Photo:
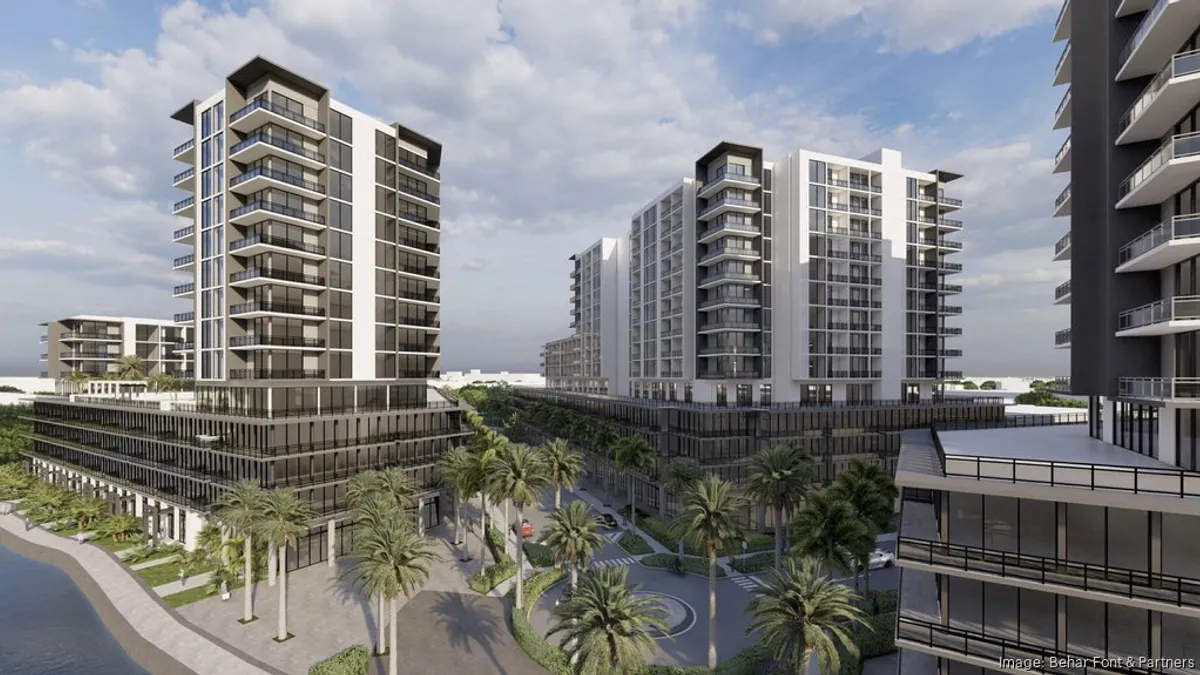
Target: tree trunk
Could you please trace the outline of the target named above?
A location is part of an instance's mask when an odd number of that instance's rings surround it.
[[[658,495],[658,508],[659,516],[665,523],[667,520],[667,514],[666,510],[667,500],[667,494],[664,482],[661,481],[662,477],[660,473],[660,481],[657,487]]]
[[[244,581],[244,609],[243,622],[248,623],[254,619],[253,613],[252,594],[253,589],[252,550],[252,542],[251,535],[248,534],[244,536],[244,572],[245,576]]]
[[[282,642],[288,638],[286,618],[286,542],[278,547],[279,572],[278,579],[279,594],[278,603],[279,620],[278,635],[278,640]]]
[[[276,584],[278,565],[276,548],[273,541],[268,540],[268,585],[273,588]]]
[[[480,557],[480,574],[484,571],[487,565],[488,541],[488,523],[487,519],[488,505],[488,501],[486,495],[481,495],[482,512],[481,521],[482,525],[481,538],[482,545]]]
[[[518,610],[523,608],[523,547],[519,540],[516,549],[516,559],[515,606]],[[518,539],[522,537],[523,533],[520,526],[520,522],[523,518],[524,506],[518,506],[516,510]]]
[[[557,484],[555,486],[554,505],[555,510],[561,507],[561,486]]]
[[[569,581],[571,590],[574,591],[577,589],[579,570],[578,565],[574,562],[568,563],[569,577],[570,581]]]
[[[376,599],[376,627],[377,631],[376,648],[375,655],[381,655],[385,653],[387,649],[386,635],[385,630],[386,626],[385,621],[385,606],[386,600],[382,594],[377,594]]]
[[[398,671],[398,651],[395,647],[397,640],[397,605],[396,598],[392,598],[390,602],[389,623],[389,642],[392,646],[389,652],[389,675],[397,675]]]
[[[708,665],[710,669],[715,669],[717,665],[716,632],[717,627],[716,600],[716,584],[717,552],[715,547],[709,547],[709,592]]]
[[[782,517],[783,509],[778,507],[775,511],[775,568],[780,571],[782,570],[783,548],[783,536]]]
[[[766,506],[760,503],[757,508],[757,516],[758,530],[761,531],[765,529]]]
[[[462,546],[464,542],[464,538],[462,535],[462,529],[460,505],[460,499],[458,493],[453,496],[454,502],[454,522],[455,544],[457,546]]]
[[[636,502],[634,494],[634,482],[635,478],[632,472],[628,476],[628,494],[630,509],[631,524],[636,528]]]

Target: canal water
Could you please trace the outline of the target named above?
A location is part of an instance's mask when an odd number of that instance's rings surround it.
[[[0,675],[150,675],[129,657],[103,623],[85,596],[66,573],[51,565],[22,556],[0,545]]]

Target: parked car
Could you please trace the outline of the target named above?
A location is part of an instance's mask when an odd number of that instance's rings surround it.
[[[610,513],[605,512],[601,515],[601,519],[604,526],[608,529],[617,529],[619,526],[617,521],[615,517]]]
[[[888,551],[881,549],[877,549],[871,553],[869,560],[869,569],[874,570],[884,568],[889,568],[893,566],[895,561],[895,555]]]
[[[533,538],[535,534],[534,526],[526,519],[522,521],[520,534],[523,539]],[[512,527],[512,532],[517,533],[517,527],[514,523]]]

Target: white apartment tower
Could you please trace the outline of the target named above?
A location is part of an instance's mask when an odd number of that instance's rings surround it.
[[[620,375],[617,367],[627,353],[628,344],[625,338],[628,328],[625,309],[628,303],[628,238],[604,238],[569,259],[573,264],[571,273],[572,317],[571,327],[575,332],[566,338],[549,342],[543,347],[543,373],[550,389],[597,394],[614,394],[619,392]]]
[[[189,167],[174,177],[173,185],[194,194],[174,205],[173,213],[192,222],[174,233],[174,240],[189,247],[190,253],[174,260],[174,268],[189,275],[190,281],[175,288],[175,296],[192,302],[192,309],[175,316],[178,322],[193,326],[196,380],[379,380],[436,378],[439,370],[440,294],[440,145],[399,124],[386,124],[330,98],[328,89],[261,58],[255,58],[227,78],[222,88],[207,99],[186,104],[172,118],[189,125],[192,136],[174,150],[173,157]]]
[[[46,364],[42,377],[64,379],[77,372],[98,378],[116,370],[122,356],[136,356],[142,360],[147,374],[168,373],[181,378],[191,371],[188,347],[191,339],[189,327],[178,325],[169,320],[149,318],[90,315],[76,315],[40,324],[47,332],[39,340],[47,348],[40,360]]]
[[[747,404],[918,399],[932,396],[939,382],[962,375],[946,368],[946,360],[962,355],[946,343],[963,329],[947,325],[962,309],[946,301],[962,289],[945,279],[963,268],[948,258],[963,246],[949,237],[963,225],[946,215],[961,207],[961,201],[944,195],[944,185],[960,176],[943,171],[923,172],[904,169],[900,152],[883,149],[859,160],[799,150],[774,163],[764,161],[760,148],[722,142],[695,163],[695,177],[684,179],[638,211],[632,221],[629,242],[629,383],[620,394],[669,400]]]

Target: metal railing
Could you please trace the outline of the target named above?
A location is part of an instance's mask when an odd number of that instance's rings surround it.
[[[313,244],[309,244],[299,240],[267,234],[253,234],[230,243],[230,251],[236,251],[256,244],[260,244],[321,255],[325,255],[326,251],[325,247]]]
[[[195,168],[189,168],[175,175],[172,180],[172,184],[176,184],[184,180],[191,178],[195,175]]]
[[[264,95],[256,98],[242,108],[232,113],[229,120],[231,124],[257,110],[265,110],[313,129],[323,134],[326,130],[326,126],[317,120],[306,117],[302,114],[270,101]]]
[[[736,255],[756,257],[761,257],[762,251],[747,247],[720,246],[705,254],[699,261],[700,264],[711,261],[726,255]]]
[[[732,305],[757,307],[761,305],[761,301],[758,297],[748,296],[726,295],[719,295],[716,297],[707,299],[698,304],[698,309],[704,309],[726,304]]]
[[[756,201],[730,197],[723,197],[714,201],[706,206],[698,216],[702,217],[724,205],[748,207],[758,209],[762,206]]]
[[[1149,158],[1129,175],[1119,186],[1117,197],[1118,202],[1143,184],[1163,166],[1173,159],[1177,158],[1193,156],[1200,154],[1200,131],[1184,134],[1179,134],[1171,137]]]
[[[195,232],[195,225],[190,225],[185,227],[178,229],[173,232],[173,240],[175,240],[190,236]]]
[[[698,350],[699,355],[758,356],[762,353],[761,347],[755,346],[714,346],[710,347],[703,347]]]
[[[1063,203],[1070,199],[1071,193],[1071,186],[1068,184],[1055,199],[1055,210],[1062,206]]]
[[[190,139],[174,147],[172,155],[176,156],[191,149],[195,146],[195,139]]]
[[[1130,398],[1165,401],[1175,399],[1200,399],[1200,378],[1192,377],[1156,378],[1120,377],[1118,381],[1118,396]]]
[[[905,640],[929,647],[957,653],[993,663],[1009,662],[1018,664],[1027,663],[1037,664],[1034,671],[1052,675],[1113,675],[1115,668],[1102,666],[1102,661],[1094,660],[1092,656],[1079,655],[955,627],[900,615],[897,621],[897,640]],[[1167,675],[1165,671],[1157,669],[1138,669],[1139,675]]]
[[[195,204],[195,197],[188,197],[173,204],[172,211],[177,212],[192,206]]]
[[[243,141],[233,146],[229,152],[230,157],[258,143],[264,143],[299,156],[304,157],[315,162],[325,163],[326,159],[325,155],[305,148],[301,145],[281,137],[276,136],[270,133],[259,132],[250,135]]]
[[[1055,155],[1055,167],[1062,163],[1063,159],[1071,150],[1071,138],[1069,135]]]
[[[823,300],[816,300],[811,304],[835,307],[849,307],[867,309],[882,309],[882,301],[875,301],[859,299],[837,298],[827,298]]]
[[[403,221],[435,229],[440,229],[440,221],[425,218],[411,212],[401,211],[397,211],[396,217]]]
[[[262,177],[281,182],[297,187],[322,194],[326,194],[326,188],[321,184],[306,180],[302,177],[290,173],[260,166],[249,169],[233,178],[230,182],[230,187],[234,187],[257,177]]]
[[[327,285],[325,277],[279,269],[252,267],[245,270],[234,273],[229,277],[231,283],[259,278],[321,286]]]
[[[179,295],[194,292],[194,282],[190,282],[183,284],[174,286],[173,291],[173,295]]]
[[[324,307],[309,306],[291,303],[258,301],[236,304],[230,307],[229,315],[235,315],[256,312],[266,312],[301,315],[316,317],[323,317],[327,314]]]
[[[1055,243],[1055,256],[1059,255],[1071,245],[1071,234],[1069,231]]]
[[[1165,244],[1176,240],[1191,239],[1200,237],[1200,215],[1178,215],[1164,221],[1145,233],[1121,247],[1118,253],[1118,265],[1124,264]]]
[[[734,180],[755,184],[761,184],[760,178],[744,172],[744,167],[736,167],[742,170],[740,171],[729,170],[731,165],[723,165],[715,169],[709,179],[709,184],[725,179]]]
[[[922,564],[943,566],[966,571],[994,574],[1002,577],[1036,581],[1041,584],[1065,586],[1091,592],[1111,593],[1122,597],[1162,602],[1176,606],[1200,607],[1200,580],[1145,571],[1038,556],[908,537],[899,537],[897,558]]]
[[[400,264],[396,266],[397,271],[411,274],[433,278],[440,278],[439,268],[435,266],[425,266]]]
[[[173,321],[176,323],[183,323],[192,322],[194,319],[194,311],[188,311],[190,312],[177,313],[173,315]]]
[[[1072,287],[1071,280],[1067,280],[1067,281],[1057,286],[1054,293],[1056,301],[1070,295]]]
[[[268,201],[255,200],[241,207],[232,210],[229,215],[230,219],[234,219],[258,210],[264,210],[281,215],[295,218],[316,224],[325,225],[325,217],[319,214],[309,212]]]
[[[1161,17],[1165,10],[1174,0],[1157,0],[1154,6],[1147,13],[1120,54],[1118,61],[1123,69],[1134,52],[1144,41],[1154,23]]]
[[[296,337],[290,336],[270,336],[256,334],[230,337],[230,347],[249,346],[273,346],[292,347],[325,348],[326,340],[319,338]]]
[[[1056,75],[1062,68],[1065,62],[1071,54],[1071,42],[1068,41],[1063,50],[1056,64],[1054,71]]]
[[[870,356],[878,356],[882,355],[882,348],[853,347],[833,346],[819,346],[812,350],[812,354],[843,355]]]
[[[756,224],[732,221],[722,221],[718,219],[715,223],[706,229],[700,236],[701,240],[711,235],[722,232],[735,233],[760,234],[762,229]]]
[[[189,254],[182,256],[178,257],[173,260],[173,267],[177,268],[188,265],[194,263],[194,254]]]
[[[947,420],[934,422],[931,426],[938,431],[956,431],[986,429],[1019,428],[1087,424],[1090,415],[1086,412],[1068,413],[1053,413],[1049,412],[1042,414],[1038,413],[1030,414],[1007,415],[1002,419],[978,421]]]
[[[1179,320],[1200,320],[1200,295],[1193,296],[1179,296],[1161,300],[1132,309],[1121,312],[1118,317],[1118,331],[1129,330],[1156,324]]]
[[[1062,114],[1067,106],[1068,107],[1071,101],[1072,92],[1069,88],[1057,107],[1055,114],[1055,119],[1056,121]]]
[[[814,257],[825,257],[837,259],[861,261],[878,263],[882,261],[882,256],[863,252],[834,249],[828,249],[823,252],[809,253]]]
[[[434,204],[441,204],[440,197],[439,197],[418,189],[401,184],[397,184],[396,188],[398,192],[404,194],[415,197]]]
[[[261,369],[230,369],[229,374],[229,379],[250,379],[259,380],[282,379],[324,379],[326,371],[319,369],[279,369],[275,370]]]
[[[1117,132],[1119,136],[1141,116],[1157,99],[1159,95],[1171,79],[1200,72],[1200,49],[1175,55],[1170,63],[1150,82],[1139,97],[1120,119]]]
[[[547,390],[542,388],[514,387],[516,394],[531,399],[540,399],[561,402],[613,402],[645,407],[673,407],[702,410],[715,409],[778,409],[782,410],[863,408],[942,407],[965,407],[975,405],[985,405],[1004,406],[1006,401],[1003,397],[978,396],[974,397],[944,396],[918,400],[889,399],[854,401],[805,401],[775,402],[770,404],[752,403],[741,405],[674,401],[619,395],[588,394]]]
[[[710,274],[700,279],[701,284],[719,281],[731,280],[736,281],[749,281],[756,282],[760,281],[760,276],[756,274],[752,274],[731,272],[723,272],[715,274]]]
[[[403,158],[398,157],[395,161],[399,165],[407,168],[440,181],[440,173],[431,169],[427,166],[416,163]]]
[[[1069,327],[1068,329],[1060,330],[1055,333],[1055,346],[1071,345],[1071,330]]]

